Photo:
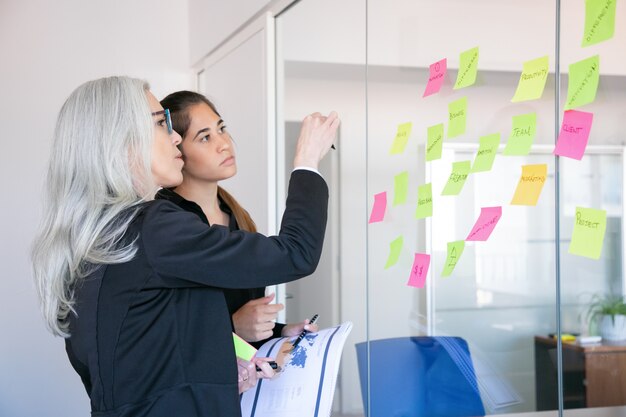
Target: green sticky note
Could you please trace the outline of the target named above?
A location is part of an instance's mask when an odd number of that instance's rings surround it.
[[[520,156],[528,154],[533,144],[536,133],[536,113],[530,113],[521,115],[513,116],[512,128],[505,148],[502,154],[509,156]]]
[[[570,65],[569,68],[568,93],[565,105],[565,110],[577,108],[594,101],[599,83],[599,54],[589,58]]]
[[[256,349],[243,339],[234,333],[232,333],[236,356],[241,359],[249,361],[256,355],[257,349]]]
[[[455,90],[473,85],[476,80],[477,71],[479,55],[479,48],[475,47],[460,54],[460,60],[459,69],[454,87]]]
[[[396,154],[400,154],[404,152],[407,143],[411,133],[412,127],[412,122],[408,122],[403,124],[398,125],[397,132],[390,150],[390,155]]]
[[[448,134],[448,138],[455,137],[465,133],[466,127],[467,105],[467,97],[463,97],[449,104],[448,108],[449,112]]]
[[[406,203],[407,198],[408,188],[409,176],[407,171],[406,171],[399,174],[394,177],[394,197],[393,204],[394,206]]]
[[[542,96],[548,75],[549,67],[549,56],[545,56],[530,61],[524,62],[522,71],[515,94],[511,101],[514,102],[518,102],[538,99]]]
[[[432,183],[428,183],[418,187],[418,203],[417,208],[414,216],[418,219],[429,217],[431,217],[433,212],[432,193]]]
[[[574,222],[574,227],[571,241],[568,252],[572,254],[598,260],[601,254],[607,221],[606,216],[606,210],[577,207]]]
[[[390,243],[390,252],[386,264],[384,268],[386,269],[396,264],[399,258],[403,245],[403,238],[404,237],[400,236]]]
[[[442,155],[442,148],[443,142],[444,128],[443,124],[439,124],[427,128],[427,140],[426,157],[426,161],[430,161],[440,159]]]
[[[585,25],[582,43],[582,47],[584,47],[602,42],[613,37],[615,25],[616,0],[585,0]]]
[[[464,250],[465,243],[464,239],[459,241],[451,242],[447,242],[447,255],[444,266],[441,276],[444,277],[450,276],[459,260]]]
[[[471,171],[472,173],[489,171],[492,167],[495,159],[500,141],[500,134],[497,133],[481,137],[479,147]]]
[[[462,189],[465,182],[470,172],[471,166],[471,161],[460,161],[452,164],[452,171],[446,184],[442,192],[442,195],[458,195]]]

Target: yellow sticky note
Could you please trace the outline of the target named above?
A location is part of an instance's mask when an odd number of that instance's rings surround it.
[[[607,220],[606,215],[606,210],[601,210],[589,208],[577,207],[574,222],[574,227],[572,237],[568,251],[569,253],[594,259],[599,259],[601,254],[606,227]]]
[[[456,81],[453,89],[458,89],[470,86],[474,84],[476,80],[477,71],[479,56],[479,48],[475,47],[461,53],[460,58],[459,69]]]
[[[232,333],[236,356],[241,359],[249,361],[256,355],[257,349],[252,346],[247,342],[243,339],[234,333]]]
[[[615,22],[616,0],[585,0],[585,24],[582,47],[593,45],[612,38],[614,34]]]
[[[547,164],[539,164],[535,165],[526,165],[522,166],[522,174],[513,198],[510,205],[523,205],[534,206],[536,205],[547,177]]]
[[[513,120],[511,132],[508,141],[502,155],[527,155],[532,147],[536,132],[536,113],[531,113],[513,116],[512,120]]]
[[[480,138],[480,145],[473,163],[471,170],[472,173],[489,171],[492,167],[495,159],[500,142],[500,133],[488,135]]]
[[[575,63],[569,66],[568,93],[564,109],[567,110],[580,107],[586,104],[593,102],[595,99],[599,82],[599,54]]]
[[[464,133],[466,129],[467,107],[467,97],[463,97],[449,104],[448,108],[449,112],[448,133],[448,138],[456,137]]]
[[[417,208],[414,216],[418,219],[429,217],[431,217],[433,213],[432,190],[432,183],[428,183],[418,187],[418,203]]]
[[[384,268],[386,269],[396,264],[399,258],[403,245],[403,238],[404,237],[400,236],[390,243],[390,252],[386,263]]]
[[[393,204],[394,206],[406,203],[408,190],[409,175],[407,171],[406,171],[399,174],[394,177],[394,197]]]
[[[542,96],[548,75],[549,65],[549,57],[547,56],[524,62],[522,71],[515,94],[511,101],[516,102],[539,99]]]
[[[431,126],[427,128],[427,140],[426,157],[426,161],[432,161],[441,158],[442,154],[443,140],[444,128],[443,123],[437,125]]]
[[[403,153],[411,133],[412,127],[412,122],[409,122],[398,125],[397,132],[390,150],[391,155]]]
[[[447,243],[447,255],[444,266],[441,276],[444,277],[450,276],[459,260],[464,250],[465,243],[464,239],[459,241],[451,242]]]

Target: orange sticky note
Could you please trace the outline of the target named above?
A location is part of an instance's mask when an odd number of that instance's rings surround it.
[[[522,166],[522,174],[513,198],[510,205],[523,205],[534,206],[536,205],[547,177],[547,164],[539,164],[535,165],[526,165]]]

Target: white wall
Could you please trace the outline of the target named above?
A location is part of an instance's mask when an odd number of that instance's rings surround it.
[[[194,64],[215,48],[245,23],[273,1],[269,0],[188,0],[189,5],[190,55],[190,63]]]
[[[0,49],[2,65],[0,69],[0,110],[2,151],[0,155],[0,177],[5,181],[0,216],[0,256],[2,267],[0,280],[0,415],[14,417],[29,416],[64,417],[89,415],[89,403],[83,387],[65,356],[63,341],[46,332],[39,314],[29,263],[29,248],[39,220],[40,197],[56,115],[62,103],[72,90],[84,81],[106,75],[129,75],[148,79],[157,98],[177,89],[191,88],[187,30],[188,14],[186,0],[112,0],[105,2],[74,0],[1,0],[0,5]]]

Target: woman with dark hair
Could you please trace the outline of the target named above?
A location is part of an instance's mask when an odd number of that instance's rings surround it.
[[[197,216],[168,201],[151,199],[158,187],[171,188],[182,183],[180,137],[172,128],[168,110],[162,107],[145,82],[127,77],[111,77],[88,82],[76,88],[63,105],[58,116],[46,182],[43,218],[33,249],[34,275],[44,318],[53,334],[64,337],[69,361],[79,375],[89,396],[93,416],[107,417],[240,416],[239,392],[249,388],[256,375],[253,361],[238,371],[228,311],[222,289],[264,286],[291,281],[313,273],[321,255],[327,212],[328,188],[319,174],[302,169],[293,170],[280,234],[269,237],[241,230],[232,232],[221,226],[207,227]],[[326,117],[316,114],[304,118],[293,165],[315,170],[334,140],[339,120],[334,113]],[[268,364],[259,360],[264,375],[272,374]]]
[[[221,187],[218,183],[235,175],[237,171],[236,157],[232,139],[221,116],[212,102],[202,94],[190,91],[178,91],[167,96],[161,102],[162,107],[170,109],[173,128],[182,138],[182,142],[178,146],[182,153],[185,164],[182,171],[183,175],[183,182],[175,188],[159,190],[155,198],[170,200],[185,210],[195,213],[207,226],[218,225],[228,227],[231,231],[238,230],[256,232],[256,226],[249,214],[237,201],[234,197]],[[285,336],[296,336],[304,329],[311,331],[318,331],[317,324],[308,325],[308,320],[301,323],[286,325],[274,322],[278,312],[284,308],[281,304],[270,304],[275,295],[265,296],[265,287],[243,289],[225,289],[224,293],[232,321],[234,331],[245,340],[258,347],[269,338]]]

